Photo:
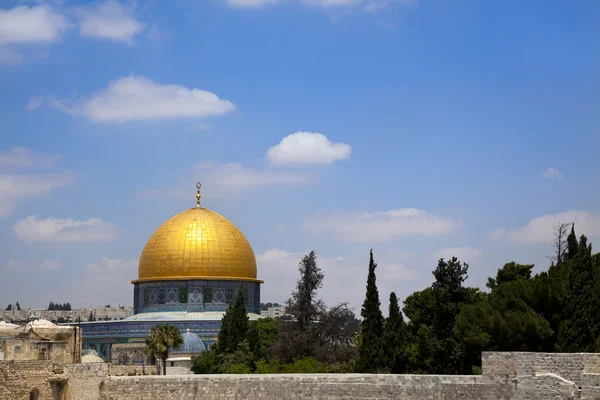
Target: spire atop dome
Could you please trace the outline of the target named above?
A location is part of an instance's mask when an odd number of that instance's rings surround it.
[[[198,182],[196,184],[197,191],[196,198],[196,208],[200,208],[200,201],[201,197],[200,192],[201,184],[202,183]]]

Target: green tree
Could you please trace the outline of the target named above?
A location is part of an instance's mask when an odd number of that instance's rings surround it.
[[[218,365],[217,356],[214,347],[202,352],[197,356],[192,358],[192,371],[196,374],[213,374],[218,373]]]
[[[300,273],[300,279],[296,282],[296,287],[291,296],[286,302],[286,316],[280,317],[277,332],[277,339],[273,344],[270,350],[271,354],[285,363],[290,362],[294,359],[315,356],[319,345],[317,338],[318,330],[322,329],[322,325],[316,323],[325,310],[322,300],[317,299],[317,292],[322,286],[324,276],[321,269],[317,264],[317,254],[312,250],[308,255],[304,256],[297,266]]]
[[[375,270],[377,265],[374,261],[373,252],[371,248],[365,299],[361,311],[362,320],[361,327],[362,342],[359,351],[359,357],[357,363],[357,369],[361,372],[375,372],[381,369],[384,365],[383,355],[384,351],[382,343],[382,339],[384,324],[384,319],[380,307],[380,303],[376,280]]]
[[[406,371],[406,365],[405,348],[407,345],[407,339],[408,331],[398,304],[398,300],[395,293],[391,291],[389,303],[389,313],[388,317],[385,321],[383,336],[383,343],[385,347],[385,363],[390,372],[396,374],[402,373]]]
[[[9,303],[7,307],[4,309],[7,311],[11,311],[12,309],[12,305]]]
[[[316,300],[317,291],[321,288],[324,277],[321,268],[319,268],[316,261],[317,257],[315,252],[312,251],[302,259],[298,267],[300,274],[300,279],[297,283],[296,290],[292,293],[292,297],[287,302],[286,313],[293,316],[296,319],[299,332],[305,332],[312,327],[312,324],[317,318],[324,306],[321,300]]]
[[[15,307],[16,305],[16,308],[19,312],[21,309],[21,307],[18,301],[17,300]]]
[[[166,375],[166,362],[168,358],[170,348],[178,348],[183,342],[183,338],[179,330],[174,326],[167,324],[161,324],[151,328],[150,335],[145,341],[146,345],[145,349],[145,353],[161,360],[163,367],[163,375]]]
[[[219,353],[233,353],[238,349],[238,345],[244,340],[245,340],[248,332],[248,319],[245,302],[245,297],[243,292],[240,288],[236,297],[234,305],[229,307],[222,320],[222,323],[220,331],[218,335],[218,344],[217,348]]]
[[[597,274],[595,274],[593,260],[591,244],[588,245],[586,236],[582,235],[576,246],[571,237],[575,235],[573,228],[567,240],[569,245],[567,257],[572,262],[570,271],[566,305],[560,326],[557,341],[557,349],[562,352],[591,352],[595,350],[598,333],[598,326],[597,317],[600,310],[598,303],[597,288],[595,284]]]

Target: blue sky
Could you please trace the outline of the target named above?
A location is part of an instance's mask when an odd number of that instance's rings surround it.
[[[487,278],[509,260],[536,264],[536,271],[548,268],[553,224],[571,221],[596,244],[600,239],[600,117],[600,47],[600,4],[594,1],[364,0],[242,0],[102,2],[39,1],[3,1],[0,7],[0,169],[0,304],[18,301],[24,306],[44,306],[50,301],[69,301],[75,306],[130,304],[138,257],[148,237],[168,218],[195,203],[195,181],[203,181],[203,205],[227,217],[244,232],[256,252],[265,301],[283,301],[293,288],[300,256],[314,248],[327,277],[321,295],[330,304],[348,300],[358,313],[364,295],[369,249],[374,247],[383,306],[392,289],[402,298],[430,284],[437,258],[455,255],[470,264],[468,284],[483,287]]]

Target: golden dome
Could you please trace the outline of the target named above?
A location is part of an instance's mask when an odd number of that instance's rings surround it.
[[[234,280],[263,282],[257,279],[257,269],[255,255],[248,241],[235,225],[217,213],[200,207],[198,194],[198,203],[197,207],[179,213],[166,222],[151,236],[143,250],[139,261],[138,280],[133,282],[167,280],[204,279],[211,280]]]

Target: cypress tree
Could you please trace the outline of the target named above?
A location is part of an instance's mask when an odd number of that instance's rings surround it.
[[[385,348],[385,363],[390,372],[396,374],[403,373],[406,369],[405,350],[407,331],[398,303],[397,295],[391,291],[389,303],[389,315],[385,322],[383,337],[383,341]]]
[[[21,309],[21,307],[18,301],[17,300],[15,307],[16,305],[16,308],[19,312]]]
[[[218,336],[218,350],[222,353],[231,353],[236,351],[239,344],[244,340],[245,340],[248,332],[248,318],[245,303],[245,297],[243,291],[240,289],[237,294],[235,302],[233,306],[230,305],[228,310],[225,314],[222,321],[221,329]]]
[[[578,244],[574,229],[574,224],[572,224],[572,228],[570,233],[567,238],[567,251],[566,258],[568,259],[572,259],[577,255],[578,249]]]
[[[231,320],[233,312],[232,309],[234,307],[230,303],[229,306],[221,321],[221,325],[220,330],[218,335],[217,346],[217,351],[220,353],[226,353],[229,346],[231,326]]]
[[[362,342],[359,351],[359,357],[357,363],[357,367],[360,372],[375,372],[379,370],[383,367],[383,347],[382,338],[384,326],[384,319],[380,307],[380,303],[376,281],[375,269],[377,265],[374,261],[372,248],[370,254],[370,259],[368,276],[366,290],[366,296],[361,311],[361,315],[363,319],[361,326]]]
[[[572,246],[569,240],[569,248],[576,247],[576,253],[574,257],[569,249],[568,255],[572,263],[569,278],[569,285],[567,297],[567,303],[559,330],[557,345],[558,351],[571,352],[593,352],[595,348],[595,342],[598,336],[596,319],[599,311],[594,286],[594,274],[591,245],[588,245],[586,236],[582,235],[579,242]]]

